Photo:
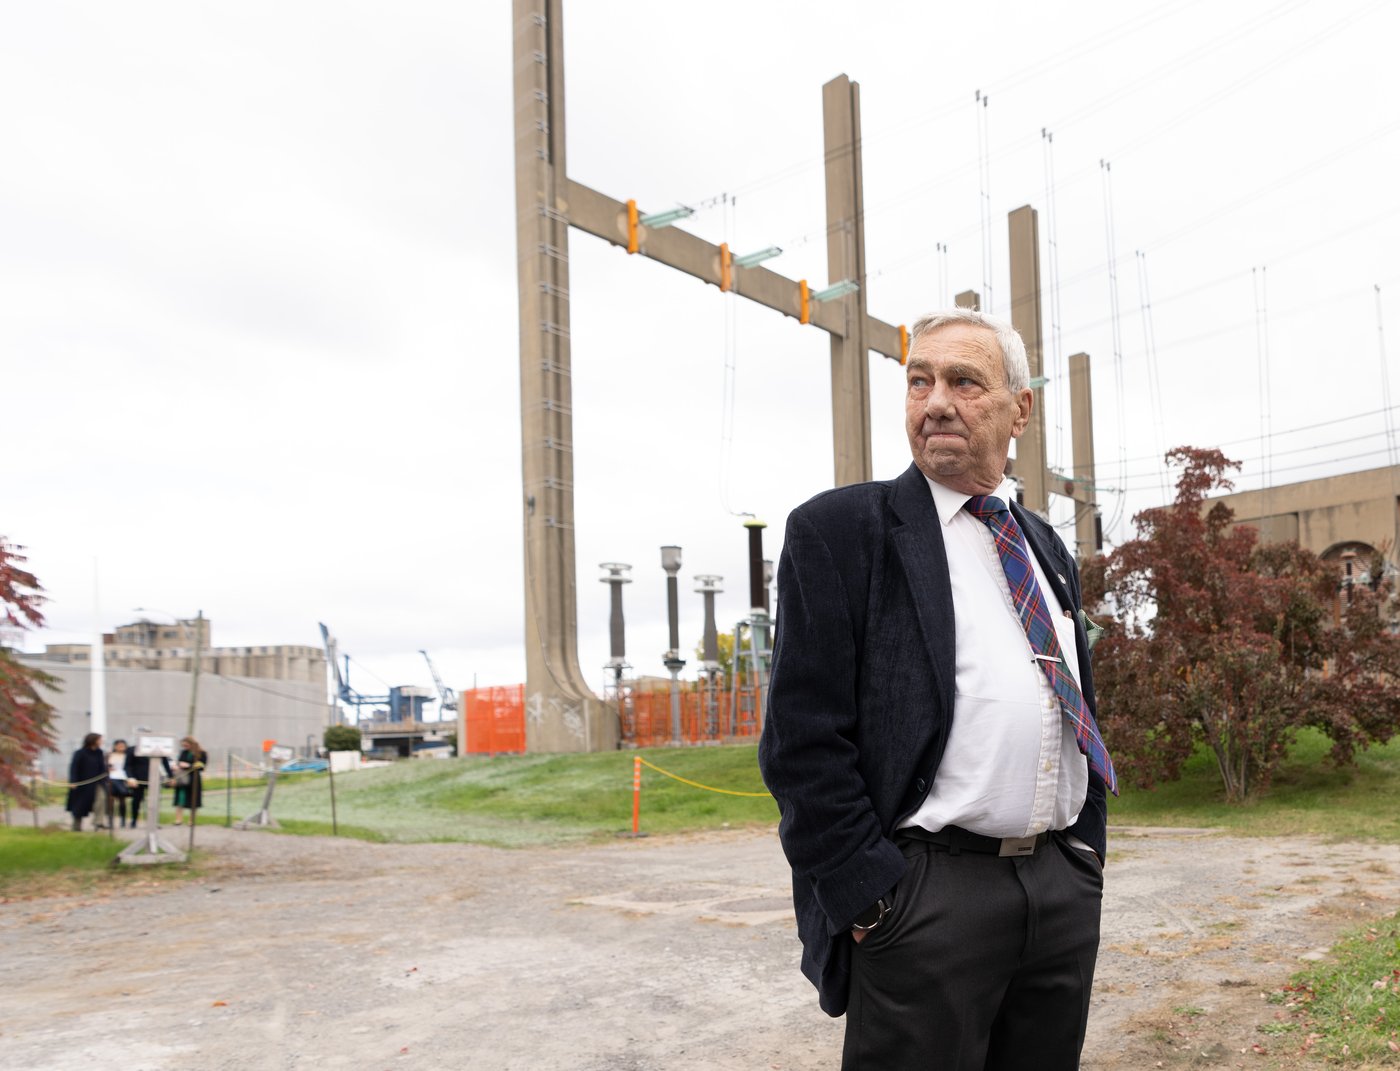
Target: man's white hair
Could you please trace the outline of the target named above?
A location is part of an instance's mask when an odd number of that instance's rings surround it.
[[[910,349],[924,335],[950,324],[967,324],[986,328],[995,334],[1003,359],[1006,383],[1013,394],[1029,388],[1030,372],[1024,343],[1019,333],[1010,322],[976,311],[961,307],[924,315],[913,324],[910,341]]]

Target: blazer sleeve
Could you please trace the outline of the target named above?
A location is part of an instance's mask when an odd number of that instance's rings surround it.
[[[907,865],[900,851],[884,836],[860,769],[857,726],[859,657],[856,620],[841,574],[821,533],[800,509],[789,516],[778,572],[778,619],[765,724],[759,747],[760,768],[782,814],[778,833],[797,882],[807,880],[832,936],[848,929],[855,918],[896,885]]]

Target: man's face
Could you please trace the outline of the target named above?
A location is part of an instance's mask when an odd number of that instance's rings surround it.
[[[967,494],[986,494],[994,490],[1002,480],[1011,439],[1019,436],[1027,426],[1032,408],[1032,391],[1011,392],[1006,383],[1002,356],[994,331],[973,324],[952,323],[921,336],[911,350],[907,364],[906,426],[914,460],[925,476],[949,488]]]

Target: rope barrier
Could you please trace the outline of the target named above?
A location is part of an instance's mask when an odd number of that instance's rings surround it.
[[[57,787],[72,788],[81,787],[101,781],[109,779],[109,774],[105,773],[96,777],[86,780],[78,782],[56,781],[40,776],[36,776],[33,780]]]
[[[772,796],[770,792],[747,792],[725,789],[706,785],[687,779],[657,766],[640,756],[636,756],[638,762],[657,772],[682,783],[702,790],[739,797],[760,798]]]

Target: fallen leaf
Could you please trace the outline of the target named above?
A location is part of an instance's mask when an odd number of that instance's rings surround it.
[[[228,1001],[218,1000],[212,1003],[212,1007],[224,1007],[228,1006]]]

